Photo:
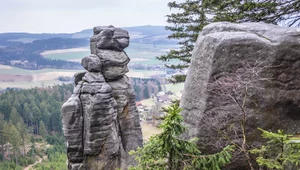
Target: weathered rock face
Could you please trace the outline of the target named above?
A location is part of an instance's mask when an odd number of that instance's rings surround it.
[[[241,141],[241,133],[240,123],[243,117],[241,110],[231,97],[235,97],[238,102],[242,103],[246,88],[247,86],[247,98],[245,105],[247,119],[246,132],[249,145],[255,144],[259,144],[260,132],[256,129],[259,127],[268,130],[275,130],[282,129],[289,133],[300,133],[300,32],[299,28],[283,28],[274,25],[259,23],[253,23],[235,24],[223,22],[211,24],[205,27],[198,39],[194,50],[191,63],[185,84],[183,96],[181,101],[182,113],[185,119],[185,123],[188,127],[188,131],[185,135],[189,137],[199,137],[199,145],[205,153],[215,152],[228,143],[217,131],[227,134],[234,141],[238,143]],[[234,163],[224,169],[248,169],[244,161],[240,158]]]
[[[135,162],[128,152],[142,146],[142,136],[138,113],[135,104],[135,98],[133,88],[125,74],[128,70],[127,65],[130,59],[123,50],[129,45],[129,39],[128,32],[119,28],[114,28],[113,26],[106,27],[94,27],[94,35],[91,39],[91,50],[92,54],[82,59],[82,65],[87,71],[75,74],[75,82],[74,93],[71,97],[62,107],[62,113],[63,131],[67,141],[68,168],[71,170],[100,169],[106,170],[115,169],[126,169],[130,165],[134,165]]]

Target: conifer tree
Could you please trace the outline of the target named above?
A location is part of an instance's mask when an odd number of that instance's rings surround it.
[[[180,49],[172,49],[168,54],[157,57],[160,60],[165,62],[175,60],[179,60],[180,64],[165,65],[169,68],[176,69],[181,69],[188,68],[191,60],[192,52],[195,43],[199,33],[205,25],[213,22],[222,21],[236,22],[238,23],[251,21],[256,22],[262,21],[268,23],[279,24],[285,26],[300,26],[300,15],[298,11],[300,10],[300,0],[242,0],[244,1],[236,0],[186,0],[186,1],[179,3],[175,1],[167,3],[169,8],[179,12],[168,15],[167,22],[173,25],[167,26],[166,29],[172,31],[172,34],[167,38],[179,40]],[[185,81],[185,75],[175,75],[170,81],[174,83]]]
[[[185,131],[185,127],[181,124],[183,120],[182,116],[180,114],[179,102],[176,102],[170,107],[165,110],[167,113],[160,127],[163,131],[163,132],[150,138],[143,148],[139,148],[136,152],[132,150],[131,154],[135,155],[138,165],[129,169],[134,170],[145,170],[149,169],[166,170],[192,169],[213,170],[220,170],[222,166],[230,162],[231,154],[233,150],[233,146],[228,146],[218,153],[210,155],[202,155],[196,144],[196,139],[188,140],[180,139],[179,136]]]
[[[4,144],[6,143],[5,138],[4,126],[5,122],[4,119],[4,115],[0,113],[0,142],[2,154],[2,160],[3,160],[5,159],[4,154]]]
[[[9,143],[12,145],[14,153],[16,163],[18,166],[18,155],[19,147],[21,143],[21,137],[19,132],[16,128],[12,123],[8,123],[10,124],[9,139]]]
[[[267,142],[259,148],[254,149],[250,152],[260,155],[256,158],[257,163],[262,167],[266,167],[266,168],[279,170],[290,169],[299,169],[300,167],[300,153],[299,149],[300,149],[299,137],[297,138],[292,135],[285,134],[283,130],[278,130],[278,133],[271,132],[258,128],[262,133],[262,137],[267,140]]]
[[[143,91],[144,99],[146,99],[150,98],[148,86],[146,85]]]
[[[18,122],[17,127],[18,132],[19,130],[21,141],[22,146],[23,144],[23,156],[27,155],[26,154],[26,140],[30,139],[29,138],[29,129],[26,125],[22,119],[20,120],[22,121]]]
[[[44,137],[48,136],[47,135],[47,131],[45,125],[43,121],[40,121],[39,124],[39,135],[43,136]]]
[[[173,49],[167,54],[156,58],[163,61],[179,60],[180,62],[179,64],[165,65],[169,68],[176,69],[183,69],[188,67],[189,65],[192,53],[191,53],[194,47],[198,34],[207,23],[207,18],[205,15],[204,4],[202,3],[206,0],[188,0],[181,3],[177,3],[176,1],[167,3],[170,9],[175,9],[180,11],[177,13],[173,13],[166,16],[168,17],[167,22],[175,25],[172,26],[167,26],[166,29],[174,32],[167,38],[171,39],[175,39],[179,40],[179,45],[181,45],[179,49]],[[171,81],[174,82],[181,82],[185,81],[185,75],[175,75]]]
[[[277,24],[288,27],[295,26],[300,26],[300,16],[299,12],[300,8],[300,0],[247,0],[243,1],[231,0],[226,0],[222,1],[216,0],[211,0],[210,7],[214,6],[214,10],[215,16],[214,21],[218,21],[243,22],[261,22]]]

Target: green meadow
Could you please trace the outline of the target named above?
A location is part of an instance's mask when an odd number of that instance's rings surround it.
[[[137,63],[140,64],[145,64],[152,65],[161,64],[163,63],[155,58],[158,56],[163,55],[171,49],[173,49],[177,47],[176,45],[161,45],[145,44],[131,43],[129,47],[125,49],[126,53],[127,53],[131,60],[130,63],[133,64]],[[75,61],[80,62],[82,58],[90,54],[90,52],[89,47],[84,47],[80,48],[80,50],[75,49],[57,50],[47,51],[43,55],[45,58],[56,59],[66,60],[71,61]]]
[[[14,67],[2,65],[0,65],[0,89],[4,89],[8,87],[13,88],[26,88],[48,86],[65,83],[72,83],[70,82],[62,82],[57,79],[61,76],[73,77],[74,74],[78,72],[83,72],[84,70],[85,69],[79,70],[56,69],[29,70]],[[137,70],[130,70],[127,74],[129,77],[148,78],[155,75],[160,74],[164,74],[164,72],[162,71]]]

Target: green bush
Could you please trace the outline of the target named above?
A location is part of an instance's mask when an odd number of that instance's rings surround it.
[[[34,167],[35,170],[67,170],[67,166],[66,163],[67,157],[65,153],[62,153],[56,152],[49,155],[48,160],[44,161],[40,164],[38,164],[35,166]]]
[[[251,152],[258,155],[256,159],[257,163],[262,167],[263,167],[274,170],[296,169],[300,169],[300,143],[298,142],[300,139],[296,138],[292,135],[285,134],[283,130],[278,130],[278,132],[276,133],[271,132],[258,128],[262,133],[262,137],[267,140],[267,142],[259,148],[258,148],[251,150]]]
[[[24,169],[20,166],[16,165],[17,164],[13,161],[3,161],[5,162],[0,162],[0,169],[3,170],[21,170]]]

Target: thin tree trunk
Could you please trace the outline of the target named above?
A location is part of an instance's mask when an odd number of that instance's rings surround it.
[[[16,165],[18,165],[18,160],[16,152],[16,150],[14,150],[14,153]]]
[[[9,144],[7,142],[7,155],[10,160],[11,156],[10,158],[9,148]]]
[[[26,149],[25,142],[25,138],[23,138],[23,156],[27,155],[26,154]]]
[[[2,160],[4,161],[5,160],[4,149],[4,144],[1,144],[2,150]]]
[[[204,10],[204,0],[201,0],[201,12],[200,19],[201,27],[205,26],[204,25],[205,16],[203,15],[205,15]]]

